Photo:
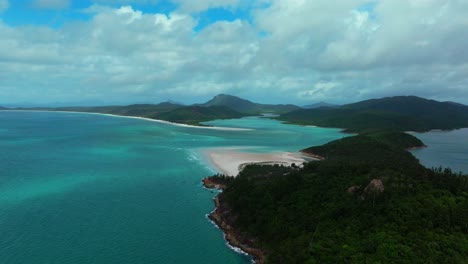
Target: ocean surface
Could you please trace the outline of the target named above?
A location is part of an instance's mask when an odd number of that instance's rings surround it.
[[[200,149],[216,147],[245,147],[257,152],[286,151],[297,151],[308,146],[319,145],[344,136],[339,130],[281,124],[277,121],[261,118],[249,118],[208,122],[212,125],[253,129],[248,131],[224,131],[175,126],[142,120],[89,114],[38,112],[0,112],[0,264],[90,264],[111,263],[115,264],[208,263],[250,263],[250,257],[235,252],[226,246],[222,234],[205,216],[215,208],[212,201],[215,194],[201,187],[201,179],[214,173],[200,154]]]
[[[420,161],[424,165],[429,168],[442,166],[444,168],[450,168],[455,172],[461,172],[468,175],[468,129],[458,129],[460,130],[446,131],[433,131],[425,133],[411,133],[415,136],[422,140],[428,147],[426,148],[414,150],[412,152]]]

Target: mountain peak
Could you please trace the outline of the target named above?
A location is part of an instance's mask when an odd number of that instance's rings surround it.
[[[201,105],[206,107],[213,106],[225,106],[242,113],[254,114],[269,113],[273,112],[274,113],[283,113],[298,109],[299,107],[291,105],[274,105],[258,104],[242,98],[236,96],[225,94],[219,94],[214,96],[211,100]]]
[[[219,94],[215,96],[214,96],[212,100],[216,99],[219,100],[223,99],[224,100],[228,99],[229,100],[237,100],[248,101],[248,100],[240,98],[240,97],[235,96],[227,94]]]

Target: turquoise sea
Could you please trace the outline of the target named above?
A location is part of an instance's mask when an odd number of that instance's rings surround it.
[[[215,147],[252,147],[250,151],[296,151],[305,147],[322,144],[344,136],[339,130],[281,124],[277,121],[261,118],[251,118],[210,122],[210,125],[252,128],[248,131],[223,131],[176,126],[142,120],[89,114],[40,112],[0,112],[0,264],[62,264],[111,263],[115,264],[178,263],[250,263],[250,258],[235,252],[226,246],[221,232],[207,220],[206,215],[214,208],[212,200],[215,194],[202,188],[201,179],[212,174],[212,170],[199,154],[200,148]]]
[[[433,131],[425,133],[411,133],[415,136],[422,140],[428,147],[426,148],[414,150],[412,152],[420,161],[424,165],[429,168],[442,166],[444,168],[450,168],[455,172],[463,172],[464,174],[468,174],[468,128],[450,131]]]

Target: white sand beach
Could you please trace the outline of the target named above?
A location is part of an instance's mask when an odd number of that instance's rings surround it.
[[[190,125],[186,124],[178,123],[162,120],[149,118],[133,116],[127,116],[111,114],[101,113],[88,112],[68,111],[59,111],[37,110],[2,110],[2,112],[40,112],[59,113],[80,114],[99,115],[106,116],[123,118],[132,119],[136,119],[154,122],[183,127],[212,130],[229,131],[251,131],[254,129],[244,128],[226,127],[204,126]]]
[[[271,164],[279,164],[287,166],[291,166],[293,163],[299,166],[306,161],[303,156],[299,154],[288,152],[266,153],[254,153],[244,152],[230,148],[221,148],[219,149],[205,149],[203,153],[209,161],[216,169],[219,173],[231,176],[237,176],[240,171],[245,165],[254,163]]]

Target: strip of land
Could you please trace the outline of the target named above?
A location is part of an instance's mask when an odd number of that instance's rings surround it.
[[[212,130],[227,131],[250,131],[254,129],[245,128],[225,127],[206,126],[186,124],[157,119],[135,116],[129,116],[105,113],[89,112],[67,111],[35,110],[2,110],[2,112],[34,112],[57,113],[79,114],[98,115],[123,118],[132,119],[136,119],[165,124],[182,127],[183,127]]]
[[[275,164],[287,166],[294,164],[299,166],[306,161],[305,157],[299,154],[288,152],[266,153],[255,153],[243,152],[239,150],[219,148],[220,149],[207,149],[202,152],[208,160],[219,173],[229,176],[237,176],[242,169],[247,165],[252,164],[258,164],[273,165]]]

